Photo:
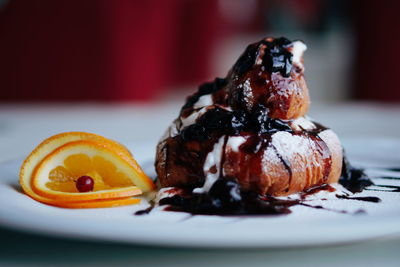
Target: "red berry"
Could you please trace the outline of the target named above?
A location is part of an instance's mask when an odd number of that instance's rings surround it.
[[[76,187],[79,192],[88,192],[93,190],[94,186],[94,180],[89,176],[82,176],[78,178],[76,182]]]

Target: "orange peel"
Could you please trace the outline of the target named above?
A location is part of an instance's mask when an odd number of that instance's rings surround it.
[[[141,199],[137,198],[133,198],[127,197],[129,198],[124,198],[105,200],[90,201],[84,202],[73,202],[69,203],[65,202],[57,202],[51,205],[64,208],[76,209],[97,208],[105,208],[123,206],[127,205],[131,205],[140,203]]]

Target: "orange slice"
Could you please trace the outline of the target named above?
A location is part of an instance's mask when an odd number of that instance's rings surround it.
[[[77,141],[68,143],[58,148],[51,153],[41,162],[33,173],[32,182],[32,186],[35,192],[42,196],[53,199],[81,201],[88,200],[124,197],[137,195],[142,193],[139,187],[145,187],[147,183],[142,183],[146,177],[144,173],[138,173],[132,165],[123,159],[115,152],[107,147],[95,142],[84,140],[86,141]],[[82,176],[88,176],[92,178],[94,182],[94,187],[92,192],[79,192],[76,186],[76,180]]]
[[[155,185],[149,177],[145,174],[127,149],[122,145],[109,139],[94,134],[81,132],[68,132],[53,136],[45,140],[31,152],[22,165],[20,172],[20,183],[25,193],[37,201],[57,206],[66,206],[66,203],[73,203],[69,207],[78,206],[102,207],[134,203],[138,200],[127,199],[128,196],[137,195],[141,191],[146,192],[154,189]],[[82,193],[77,191],[75,181],[83,174],[89,176],[94,180],[93,192]],[[76,153],[69,153],[67,146],[71,143],[76,143],[70,147],[74,147]],[[51,168],[47,177],[43,174],[43,170]],[[87,205],[82,204],[92,200],[102,200],[91,203]],[[38,174],[40,178],[36,183],[34,177]],[[91,151],[90,158],[86,152],[86,148]],[[62,160],[61,151],[67,157]],[[77,143],[81,144],[77,150]],[[99,151],[98,155],[93,151]],[[58,159],[58,163],[53,162]]]

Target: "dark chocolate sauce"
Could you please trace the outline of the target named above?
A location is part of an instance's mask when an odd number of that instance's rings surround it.
[[[314,128],[309,130],[310,133],[314,135],[317,135],[323,131],[327,130],[328,128],[321,124],[315,121],[312,121],[312,123],[313,123],[315,127]],[[303,130],[305,130],[304,128]]]
[[[269,196],[263,196],[250,192],[243,192],[240,188],[236,181],[230,180],[220,179],[216,181],[207,194],[195,194],[188,190],[184,193],[161,199],[158,205],[169,205],[165,210],[172,211],[181,211],[193,214],[214,215],[282,215],[291,213],[290,207],[300,205],[316,209],[323,209],[329,211],[341,213],[349,213],[344,210],[338,210],[326,208],[320,205],[311,205],[304,202],[308,196],[323,191],[333,192],[337,189],[328,184],[325,184],[312,187],[300,194],[300,199],[288,200],[284,200]],[[344,170],[342,174],[341,183],[351,192],[360,192],[367,187],[371,185],[394,190],[386,190],[368,189],[366,190],[381,191],[400,192],[400,186],[380,185],[374,185],[370,179],[366,176],[362,170],[352,168],[346,159],[344,160]],[[382,202],[380,198],[374,196],[358,197],[347,194],[335,194],[338,199],[362,201],[376,203]],[[251,141],[242,145],[240,149],[253,154],[259,146],[260,139],[254,138],[250,138]],[[365,213],[365,210],[359,210],[353,214]],[[146,214],[150,210],[146,210],[142,212],[138,212],[138,214]]]
[[[267,40],[264,39],[259,42],[252,44],[247,47],[245,51],[240,57],[233,67],[233,71],[239,75],[246,73],[249,69],[255,65],[255,60],[259,55],[261,46],[265,46],[263,53],[262,67],[263,65],[269,73],[273,73],[278,72],[284,77],[289,77],[292,67],[292,60],[293,54],[287,49],[292,46],[292,42],[284,37],[280,37],[282,38],[278,38]]]
[[[388,185],[376,185],[375,183],[374,187],[378,187],[383,189],[381,189],[367,188],[366,190],[370,191],[374,191],[391,192],[400,192],[400,186]]]
[[[379,176],[377,177],[373,177],[377,179],[394,180],[400,180],[400,177],[396,177],[386,176]]]
[[[386,170],[390,171],[399,172],[400,172],[400,168],[386,168]]]
[[[141,210],[138,211],[133,214],[136,215],[145,215],[150,213],[154,206],[153,205],[145,209]]]
[[[241,75],[247,72],[255,63],[256,58],[259,52],[259,43],[253,43],[255,44],[250,44],[246,49],[244,53],[242,54],[234,65],[232,69],[237,74]]]
[[[238,184],[234,181],[222,179],[216,181],[207,194],[201,194],[191,193],[190,191],[170,197],[164,198],[159,201],[159,205],[169,205],[166,209],[168,211],[179,211],[188,212],[192,214],[213,215],[278,215],[287,214],[291,212],[289,208],[300,203],[300,200],[283,200],[268,196],[261,196],[251,192],[245,192],[241,191]]]
[[[251,131],[260,134],[264,134],[268,133],[271,134],[280,131],[293,132],[289,121],[282,121],[284,120],[270,118],[268,115],[268,109],[264,106],[262,104],[258,104],[248,115],[248,119],[245,121],[247,122],[245,131]]]
[[[344,214],[350,213],[348,211],[344,210],[338,210],[322,207],[324,206],[318,205],[311,205],[304,203],[300,203],[300,205],[311,208],[318,209],[322,209],[328,211]]]
[[[284,158],[283,157],[276,148],[276,147],[272,145],[273,148],[275,152],[279,159],[282,163],[288,173],[289,177],[288,185],[290,185],[292,180],[293,175],[292,168],[289,161]],[[289,190],[289,186],[286,190],[287,193]]]
[[[381,202],[381,199],[377,197],[370,196],[364,197],[354,197],[346,195],[342,195],[336,194],[336,197],[340,199],[354,200],[361,201],[377,203]]]
[[[343,159],[342,172],[339,181],[339,183],[352,193],[362,192],[365,188],[375,184],[367,177],[367,176],[364,172],[364,170],[355,168],[351,166],[347,159],[345,155],[344,154]]]
[[[201,85],[196,93],[188,97],[185,104],[182,108],[182,111],[189,108],[193,107],[194,104],[198,101],[201,96],[205,95],[212,94],[220,90],[226,86],[226,79],[221,78],[217,78],[212,82],[205,83]]]
[[[322,191],[333,192],[337,190],[328,184],[325,184],[309,188],[300,194],[300,199],[281,199],[267,195],[262,196],[253,192],[246,192],[242,191],[236,181],[230,180],[218,179],[207,194],[200,194],[192,193],[190,189],[179,189],[177,194],[171,197],[162,198],[159,202],[160,206],[166,205],[165,211],[176,211],[187,212],[193,214],[208,215],[283,215],[291,213],[290,207],[300,205],[311,208],[318,209],[345,214],[350,212],[343,210],[337,210],[324,207],[320,205],[311,205],[305,202],[307,197]],[[380,203],[381,199],[374,196],[356,197],[346,193],[334,195],[339,199],[361,201],[375,203]],[[363,187],[363,189],[374,191],[395,192],[400,192],[400,186],[382,185],[373,185],[376,187],[389,188],[389,190],[372,189]],[[136,212],[135,215],[142,215],[147,214],[151,211],[153,207]],[[360,209],[351,214],[365,214],[365,210]],[[355,188],[359,189],[360,185]]]
[[[303,192],[301,194],[301,199],[305,199],[307,196],[315,194],[321,191],[324,191],[333,192],[337,190],[330,185],[328,184],[322,184],[324,185],[315,186],[307,189]]]
[[[248,132],[257,135],[270,134],[282,131],[293,132],[289,122],[278,119],[272,119],[267,116],[266,108],[261,106],[253,112],[249,113],[242,111],[230,111],[226,109],[218,107],[211,108],[204,113],[201,117],[197,119],[195,123],[183,129],[181,133],[184,141],[196,140],[197,141],[204,141],[209,139],[215,137],[216,139],[223,135],[238,135],[243,132]]]
[[[321,205],[311,205],[305,202],[306,197],[324,190],[331,192],[336,191],[333,187],[327,184],[313,187],[302,193],[300,199],[281,199],[269,196],[261,196],[250,192],[245,193],[241,191],[235,182],[231,181],[218,180],[215,185],[211,189],[209,194],[194,194],[189,192],[185,194],[180,194],[165,198],[160,200],[159,205],[168,205],[165,210],[168,211],[176,211],[187,212],[192,214],[211,215],[285,215],[291,213],[290,207],[299,205],[315,209],[322,209],[328,211],[345,214],[350,213],[345,210],[338,210],[325,207]],[[366,197],[352,197],[348,195],[341,195],[337,194],[336,197],[340,199],[363,201],[377,203],[382,202],[379,198],[370,196]],[[365,213],[365,210],[357,210],[354,214],[358,214]]]
[[[292,62],[293,54],[287,49],[292,46],[292,42],[284,37],[277,38],[270,41],[264,40],[260,41],[267,46],[264,53],[263,61],[264,65],[270,73],[276,72],[280,72],[283,77],[289,77],[291,72],[292,66]]]
[[[336,190],[327,184],[310,188],[302,194],[300,199],[281,199],[269,196],[261,196],[252,192],[245,192],[241,191],[238,184],[234,181],[220,179],[212,186],[208,194],[198,194],[188,191],[184,193],[161,199],[158,205],[168,205],[165,210],[170,211],[178,211],[187,212],[192,214],[213,215],[283,215],[291,213],[290,207],[297,205],[306,206],[312,208],[325,210],[342,213],[347,213],[346,211],[329,209],[319,205],[316,206],[304,203],[306,196],[325,190],[331,192]]]

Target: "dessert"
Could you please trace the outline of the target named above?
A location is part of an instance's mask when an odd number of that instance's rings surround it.
[[[29,155],[21,166],[20,177],[20,183],[25,193],[37,201],[51,205],[69,208],[93,208],[117,206],[140,203],[140,199],[132,197],[154,189],[154,185],[151,179],[145,174],[127,149],[119,143],[95,134],[80,132],[68,132],[53,136],[45,140]]]
[[[304,76],[303,53],[307,48],[302,41],[290,41],[285,38],[265,38],[259,42],[249,45],[234,65],[225,78],[217,78],[212,82],[201,85],[198,91],[189,97],[180,112],[179,116],[168,129],[157,146],[155,167],[161,187],[161,193],[170,197],[160,197],[160,204],[168,204],[199,213],[237,213],[238,208],[242,214],[251,206],[242,203],[278,196],[285,196],[319,186],[338,182],[342,168],[343,156],[341,143],[333,131],[310,119],[306,115],[310,101]],[[207,206],[208,211],[201,211],[200,205]],[[192,203],[197,203],[194,209]]]

